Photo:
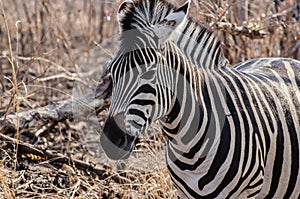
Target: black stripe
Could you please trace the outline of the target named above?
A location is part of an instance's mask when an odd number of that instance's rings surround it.
[[[205,57],[203,61],[204,64],[205,62],[205,66],[212,67],[211,65],[212,57],[209,57],[209,54],[212,49],[212,48],[214,41],[214,37],[212,40],[208,45],[209,45],[205,53]],[[207,45],[206,43],[205,45]],[[212,35],[211,36],[212,38]]]
[[[176,98],[175,103],[172,108],[170,112],[167,116],[167,118],[168,118],[166,122],[170,124],[173,123],[176,118],[177,118],[181,108],[181,105],[179,101],[178,102],[178,98]]]
[[[239,120],[236,114],[232,115],[235,127],[236,133],[234,138],[231,138],[230,132],[232,131],[229,122],[227,118],[225,119],[223,128],[221,134],[221,139],[215,156],[212,164],[209,170],[205,176],[199,180],[198,185],[201,191],[205,185],[212,181],[216,176],[219,170],[225,161],[228,156],[231,139],[235,139],[235,143],[234,150],[233,159],[231,163],[224,179],[215,190],[215,191],[207,196],[214,198],[233,180],[233,179],[237,173],[240,164],[241,146],[241,130]],[[232,114],[238,110],[234,110],[234,105],[232,99],[228,97],[227,100],[227,104],[231,109]],[[229,94],[226,95],[229,96]]]
[[[227,119],[226,117],[224,123],[220,139],[220,142],[217,151],[213,160],[213,163],[209,169],[209,170],[206,175],[205,175],[198,181],[198,185],[201,191],[203,189],[205,185],[211,182],[217,174],[220,168],[225,161],[229,152],[230,142],[232,138],[230,134],[230,126]],[[215,127],[216,129],[215,123],[216,123],[214,115],[211,115],[211,120],[209,124],[210,128],[209,129],[208,136],[215,134],[216,130]],[[214,98],[214,103],[216,106],[221,105],[220,99],[219,98],[216,89],[212,89],[213,94]],[[224,110],[223,108],[218,109],[221,117],[225,115]],[[234,107],[230,98],[227,103],[229,107]],[[214,84],[210,84],[210,88],[214,88]]]
[[[154,95],[155,97],[156,93],[155,87],[154,89],[151,85],[147,84],[143,84],[145,85],[140,86],[137,90],[133,96],[136,96],[141,93],[150,93]]]
[[[276,140],[276,153],[272,175],[271,186],[267,196],[264,198],[273,198],[278,187],[278,183],[280,178],[282,168],[283,160],[283,147],[284,140],[283,131],[281,127],[281,122],[279,119],[277,125],[279,129],[278,130],[278,134]]]
[[[203,53],[205,53],[205,59],[207,55],[206,52],[204,52],[205,46],[206,48],[207,43],[209,40],[212,34],[211,32],[207,31],[206,30],[207,36],[208,37],[206,37],[204,42],[202,46],[198,56],[197,55],[196,63],[198,63],[200,68],[201,65],[201,67],[205,67],[207,66],[202,64],[206,64],[205,62],[201,63],[200,64],[200,59],[203,55]]]
[[[146,106],[147,105],[153,105],[156,103],[152,100],[144,99],[136,99],[132,101],[131,100],[130,104],[134,104]]]
[[[220,143],[218,147],[217,151],[210,168],[209,169],[206,175],[203,176],[198,182],[198,186],[200,190],[203,190],[204,186],[210,183],[216,176],[218,172],[222,165],[225,161],[229,152],[230,146],[231,136],[226,132],[230,132],[230,126],[227,119],[226,118],[225,124],[223,130],[221,134]],[[216,197],[222,190],[221,186],[222,187],[224,188],[224,182],[227,183],[226,177],[218,187],[214,192],[208,195],[205,196],[208,198],[216,198]]]
[[[180,33],[180,38],[179,36],[177,44],[181,49],[183,47],[180,45],[183,38],[184,37],[186,36],[186,33],[189,27],[191,26],[192,22],[191,20],[188,20],[188,22],[185,27],[181,34]]]
[[[223,53],[221,48],[220,47],[220,41],[217,41],[216,47],[217,45],[216,50],[216,54],[214,62],[215,67],[218,67],[219,65],[219,61],[222,54]]]
[[[167,167],[172,177],[178,181],[183,187],[184,185],[184,189],[187,190],[187,191],[192,197],[197,198],[205,198],[203,197],[202,197],[198,194],[185,183],[181,178],[177,176],[175,172],[173,171],[169,165],[167,165]]]
[[[292,159],[291,165],[291,169],[289,177],[288,187],[284,196],[284,198],[290,198],[290,197],[294,190],[296,186],[297,179],[299,172],[299,144],[296,132],[295,125],[293,122],[292,116],[290,111],[286,111],[285,118],[286,116],[287,125],[289,129],[289,134],[290,138],[291,146],[284,146],[287,147],[291,147],[291,161]]]
[[[173,129],[168,128],[165,126],[163,126],[163,129],[169,134],[177,135],[176,134],[178,133],[180,126],[180,121],[179,124],[175,127],[171,128]]]
[[[196,39],[196,40],[198,44],[202,41],[204,33],[208,32],[207,31],[207,29],[203,27],[200,28],[202,28],[199,34]]]
[[[189,43],[194,41],[190,41],[193,39],[190,39],[194,37],[192,37],[195,31],[195,29],[193,29],[191,33],[189,35],[185,34],[185,37],[189,37],[187,40],[186,44],[185,45],[182,49],[183,52],[187,55],[189,55],[187,52],[189,44],[191,44]]]
[[[194,55],[196,51],[199,47],[199,45],[194,45],[192,50],[190,54],[190,56],[192,60],[191,60],[193,64],[196,64],[194,65],[199,66],[196,59],[194,59]],[[196,43],[199,44],[200,40],[201,42],[202,37],[205,32],[205,29],[201,29],[200,32],[196,37]],[[197,27],[199,30],[199,27],[195,26],[195,30]]]
[[[248,198],[253,198],[258,195],[261,190],[258,190],[256,191],[251,194],[246,197]]]
[[[147,121],[147,119],[142,111],[136,109],[132,109],[132,108],[128,110],[128,113],[132,115],[136,115],[140,117],[145,121]]]
[[[192,101],[192,103],[196,103],[194,112],[195,112],[193,116],[191,124],[188,131],[187,132],[181,139],[182,143],[186,145],[187,144],[193,140],[198,133],[201,127],[203,120],[203,113],[204,111],[202,105]],[[189,110],[188,112],[187,110],[187,114],[190,114]],[[186,104],[190,103],[187,100]],[[183,116],[187,118],[189,117],[187,116]],[[184,124],[184,121],[183,122]]]

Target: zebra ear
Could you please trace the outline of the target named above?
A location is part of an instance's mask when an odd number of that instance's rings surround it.
[[[181,24],[184,19],[187,15],[188,9],[190,4],[190,0],[188,0],[186,3],[160,20],[156,26],[154,27],[154,31],[156,34],[160,39],[160,40],[164,40],[168,38],[174,29],[180,24]]]
[[[130,10],[130,9],[133,5],[133,0],[125,0],[120,6],[118,12],[118,20],[120,27],[121,32],[122,30],[122,24],[124,19],[126,15]]]
[[[133,2],[133,0],[125,0],[119,7],[118,14],[119,12],[119,15],[125,12],[128,8],[129,6],[130,8],[130,6]]]
[[[188,9],[190,4],[190,0],[187,1],[187,2],[177,9],[172,13],[171,13],[164,18],[165,21],[169,21],[169,25],[170,24],[174,26],[176,26],[180,24],[187,15]]]

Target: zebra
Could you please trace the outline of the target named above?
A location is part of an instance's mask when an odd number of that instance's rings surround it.
[[[119,7],[118,16],[120,31],[120,45],[114,56],[109,62],[106,71],[110,76],[113,86],[111,103],[100,141],[106,155],[113,160],[125,159],[129,157],[134,147],[136,139],[155,121],[159,123],[168,140],[166,152],[166,158],[168,170],[181,198],[299,198],[300,192],[300,61],[288,58],[257,58],[240,63],[234,66],[230,66],[223,53],[220,42],[211,32],[188,16],[190,1],[186,1],[183,5],[178,7],[164,0],[125,0]]]

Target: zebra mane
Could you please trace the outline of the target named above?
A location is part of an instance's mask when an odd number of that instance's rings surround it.
[[[127,1],[126,1],[120,6],[119,11],[119,23],[121,31],[126,31],[134,29],[144,28],[145,27],[150,26],[158,22],[168,14],[176,9],[176,7],[168,2],[164,0],[133,0],[129,2]]]
[[[177,45],[189,60],[193,64],[199,68],[208,68],[212,69],[215,68],[219,68],[223,66],[228,65],[228,61],[225,57],[223,51],[220,40],[216,37],[212,31],[206,27],[196,22],[189,16],[177,29],[178,34],[175,34],[172,39]]]
[[[186,17],[181,23],[172,30],[171,39],[182,51],[192,64],[193,64],[197,67],[208,68],[218,68],[227,64],[228,61],[225,58],[219,41],[210,30],[196,22],[190,17]],[[120,30],[122,34],[126,34],[126,38],[121,36],[121,42],[123,47],[130,46],[132,45],[136,34],[142,35],[137,31],[129,31],[135,29],[139,30],[148,29],[153,29],[157,23],[159,23],[169,15],[177,11],[179,8],[164,0],[131,0],[123,2],[119,9],[119,20]],[[177,32],[174,35],[173,32]]]

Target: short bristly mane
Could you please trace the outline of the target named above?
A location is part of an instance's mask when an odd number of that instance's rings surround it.
[[[118,10],[122,10],[122,13],[119,13],[119,22],[121,31],[126,31],[134,29],[144,29],[145,27],[149,27],[157,23],[158,22],[168,14],[176,9],[174,6],[166,1],[158,0],[133,0],[133,4],[125,3],[124,2]]]
[[[216,69],[228,64],[224,56],[219,40],[213,35],[213,33],[203,26],[195,22],[190,17],[186,17],[178,26],[174,28],[168,39],[174,42],[190,61],[192,63],[199,68],[205,68]],[[134,0],[133,3],[123,3],[119,9],[123,11],[119,15],[119,20],[121,33],[126,34],[126,31],[137,29],[140,30],[152,29],[170,14],[175,12],[179,9],[165,0]],[[123,38],[127,39],[124,46],[128,46],[128,42],[133,42],[135,33],[131,33]],[[128,41],[129,36],[131,41]]]
[[[212,32],[205,27],[196,22],[194,22],[192,18],[188,17],[182,23],[177,29],[177,34],[172,35],[172,39],[184,53],[187,57],[193,64],[199,68],[208,68],[212,69],[219,68],[228,64],[228,62],[224,55],[222,50],[220,41],[214,36]]]

